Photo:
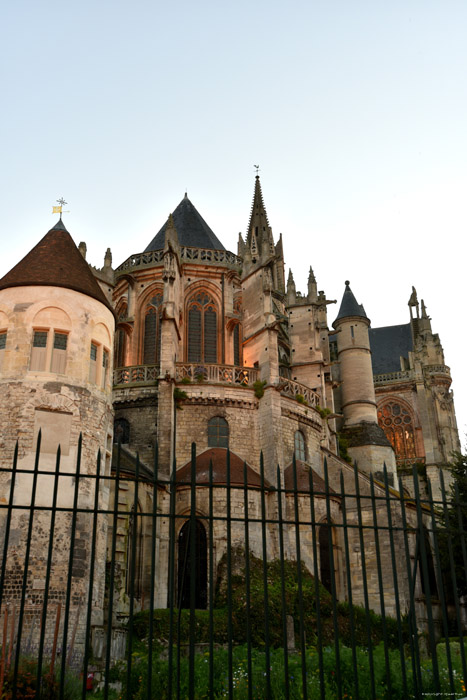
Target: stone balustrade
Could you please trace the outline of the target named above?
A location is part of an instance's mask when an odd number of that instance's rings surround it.
[[[231,252],[226,250],[220,250],[197,248],[182,246],[180,249],[180,256],[183,261],[188,262],[193,261],[215,265],[222,264],[237,268],[242,267],[242,259]],[[163,263],[164,250],[156,250],[132,255],[115,270],[117,276],[135,268],[144,267],[148,267]]]
[[[436,374],[444,374],[450,376],[450,369],[448,366],[444,365],[428,365],[423,368],[423,371],[425,375]]]
[[[259,378],[259,370],[254,368],[226,365],[191,363],[177,363],[176,368],[176,381],[179,382],[186,378],[193,382],[203,382],[237,384],[245,386],[252,386]]]
[[[282,394],[291,398],[296,399],[300,396],[303,396],[303,401],[312,406],[318,406],[320,401],[320,397],[318,393],[307,387],[295,381],[281,377],[280,382],[280,389]]]
[[[141,365],[137,366],[133,366],[118,368],[113,371],[113,386],[134,384],[155,383],[159,375],[159,365]]]
[[[413,370],[402,370],[394,372],[378,374],[373,376],[375,385],[378,385],[400,381],[406,381],[414,379],[415,375]]]

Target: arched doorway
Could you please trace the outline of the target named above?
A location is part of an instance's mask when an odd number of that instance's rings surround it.
[[[195,560],[193,564],[191,558],[190,527],[191,520],[187,520],[181,528],[178,539],[178,604],[180,608],[190,608],[190,587],[192,571],[194,572],[195,580],[195,609],[206,609],[207,605],[207,537],[205,527],[198,518],[195,521],[194,535],[195,539]]]

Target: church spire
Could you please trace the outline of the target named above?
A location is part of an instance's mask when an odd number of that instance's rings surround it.
[[[274,246],[270,227],[263,199],[259,175],[256,174],[254,196],[247,233],[246,245],[251,251],[252,255],[261,255],[267,246],[269,254],[274,254]]]

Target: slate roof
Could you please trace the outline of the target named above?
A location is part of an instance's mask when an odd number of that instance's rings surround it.
[[[400,357],[408,358],[409,352],[413,350],[413,341],[410,323],[378,328],[369,328],[369,334],[370,344],[372,355],[373,374],[379,374],[391,372],[398,372],[401,368]]]
[[[80,292],[97,300],[104,304],[113,312],[112,308],[100,287],[89,267],[60,218],[56,225],[49,231],[29,253],[0,280],[0,289],[22,286],[52,286],[66,288]]]
[[[209,471],[210,463],[212,460],[213,483],[220,484],[227,484],[227,449],[223,448],[211,448],[196,456],[196,484],[209,484]],[[230,451],[230,481],[231,485],[239,486],[244,486],[244,462],[239,456]],[[176,472],[176,478],[177,482],[191,482],[191,459],[187,463]],[[247,485],[260,488],[261,484],[260,475],[247,464]],[[266,478],[264,484],[266,488],[271,487]]]
[[[178,235],[178,239],[181,246],[219,250],[225,250],[225,248],[185,194],[185,196],[175,210],[172,215],[176,230]],[[165,232],[167,225],[167,221],[151,242],[146,248],[144,252],[163,249],[165,244]]]
[[[346,285],[339,312],[333,324],[334,325],[336,321],[342,318],[357,316],[367,318],[363,305],[359,304],[350,288],[348,280],[344,283]]]

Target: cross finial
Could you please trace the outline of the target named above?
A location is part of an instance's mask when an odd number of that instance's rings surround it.
[[[259,174],[258,176],[259,170],[259,165],[255,165],[253,166],[256,170],[256,175],[258,178]]]

